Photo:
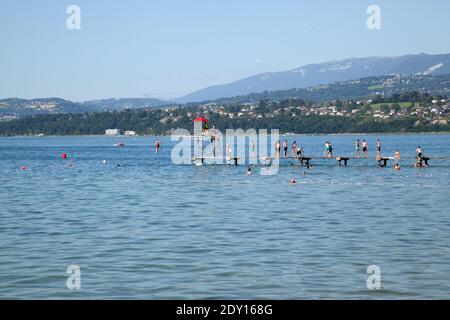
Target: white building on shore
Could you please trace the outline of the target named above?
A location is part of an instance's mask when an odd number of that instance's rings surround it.
[[[108,136],[116,136],[120,135],[121,131],[120,129],[106,129],[105,131],[105,135]]]

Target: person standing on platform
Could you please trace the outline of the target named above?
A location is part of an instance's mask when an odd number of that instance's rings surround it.
[[[368,144],[366,140],[364,139],[362,143],[362,147],[364,158],[368,158]]]
[[[295,154],[297,146],[296,141],[294,141],[291,146],[291,157],[294,158],[295,156]]]
[[[288,141],[286,139],[283,144],[283,157],[286,158],[287,156],[288,145]]]
[[[377,139],[376,148],[376,153],[377,159],[380,159],[381,157],[381,143],[380,139]]]
[[[357,139],[355,145],[355,156],[358,158],[360,158],[360,153],[361,143],[359,139]]]
[[[399,150],[397,149],[394,154],[394,161],[395,165],[399,164],[399,163],[401,159],[401,155]]]

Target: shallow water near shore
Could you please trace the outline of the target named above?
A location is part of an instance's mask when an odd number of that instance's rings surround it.
[[[173,165],[170,152],[175,143],[163,136],[161,153],[154,153],[154,137],[32,137],[0,138],[0,298],[39,299],[115,299],[307,299],[314,298],[337,299],[450,299],[450,135],[434,135],[372,135],[286,136],[290,143],[295,140],[304,147],[305,155],[322,156],[324,141],[332,140],[335,155],[353,155],[355,138],[365,138],[369,141],[370,160],[351,159],[347,167],[340,167],[331,159],[313,159],[311,170],[291,164],[291,160],[283,160],[277,174],[270,176],[259,175],[260,167],[255,167],[253,176],[246,176],[247,166],[207,166]],[[392,156],[398,147],[404,157],[412,157],[419,144],[432,159],[430,168],[412,168],[412,160],[401,160],[401,171],[376,167],[374,148],[377,137],[382,138],[382,155]],[[81,290],[66,289],[66,268],[72,264],[81,267]],[[379,265],[381,272],[381,290],[369,290],[366,286],[368,265]],[[112,145],[122,140],[127,147],[118,149]],[[62,161],[60,155],[67,152],[69,160]],[[294,186],[289,183],[292,177],[298,181]]]

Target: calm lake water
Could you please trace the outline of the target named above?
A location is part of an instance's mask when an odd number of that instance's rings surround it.
[[[94,299],[98,298],[161,299],[275,299],[344,298],[357,299],[450,298],[450,135],[381,135],[383,154],[391,156],[398,147],[404,157],[412,157],[419,144],[427,156],[448,158],[431,161],[431,167],[416,169],[411,166],[412,160],[402,160],[402,170],[396,172],[390,167],[378,168],[373,158],[376,136],[359,136],[369,140],[372,160],[351,160],[348,167],[338,167],[333,160],[313,160],[314,167],[303,176],[304,168],[283,163],[276,175],[268,176],[260,175],[258,166],[251,177],[246,175],[247,166],[178,166],[171,163],[170,152],[175,143],[164,137],[160,154],[154,152],[154,137],[117,138],[99,137],[56,137],[0,138],[0,298],[33,298]],[[330,136],[288,136],[289,142],[295,140],[303,146],[307,155],[322,156],[324,141],[332,140],[336,156],[353,154],[355,135],[334,135]],[[66,268],[72,264],[81,267],[81,290],[66,289]],[[381,272],[381,290],[369,290],[366,285],[368,265],[379,265]],[[59,157],[63,151],[67,153],[73,167]],[[125,148],[112,147],[119,140],[126,144]],[[293,176],[297,181],[296,186],[288,183]]]

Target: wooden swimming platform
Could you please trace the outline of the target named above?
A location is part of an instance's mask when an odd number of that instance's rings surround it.
[[[416,166],[419,167],[427,167],[429,166],[428,161],[430,161],[430,158],[428,157],[417,157],[416,160]]]
[[[224,160],[227,162],[231,162],[235,164],[233,165],[238,165],[238,160],[241,158],[237,157],[195,157],[191,159],[194,163],[194,164],[198,162],[196,161],[201,161],[201,164],[204,164],[204,161],[207,160],[218,160],[220,163],[220,160],[223,164]]]
[[[309,168],[312,167],[311,162],[313,160],[319,160],[328,159],[335,160],[338,166],[348,166],[349,160],[373,160],[374,158],[350,156],[337,156],[333,157],[325,156],[303,156],[299,157],[295,156],[279,157],[267,156],[258,158],[260,165],[272,165],[273,161],[277,160],[281,161],[286,160],[296,160],[301,165]],[[231,164],[238,165],[240,159],[245,159],[245,157],[224,157],[202,156],[200,157],[192,157],[193,164],[204,164],[206,159],[207,160],[215,161],[215,164]],[[407,159],[415,160],[414,166],[419,167],[428,167],[431,157],[402,157],[401,160],[409,160]],[[380,167],[387,167],[390,160],[395,160],[394,157],[381,156],[375,158],[377,165]],[[248,157],[248,159],[254,159],[257,157]]]
[[[379,157],[377,158],[378,166],[381,167],[386,167],[388,161],[394,159],[391,157]]]
[[[338,156],[340,157],[336,157],[336,160],[339,166],[347,166],[347,162],[349,161],[350,157],[342,157]]]

